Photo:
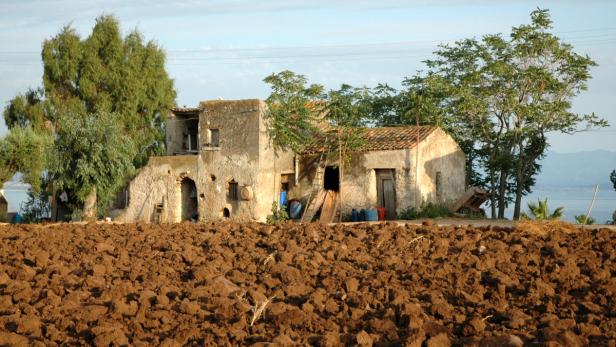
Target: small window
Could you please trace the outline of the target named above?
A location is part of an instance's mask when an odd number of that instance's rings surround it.
[[[435,184],[436,196],[438,200],[440,200],[442,195],[442,177],[441,172],[436,172],[435,180]]]
[[[238,183],[233,180],[229,182],[229,188],[228,186],[229,194],[229,199],[233,201],[235,201],[239,200],[239,187]]]
[[[219,147],[220,145],[219,140],[220,142],[219,133],[219,129],[210,129],[210,146],[213,147]]]

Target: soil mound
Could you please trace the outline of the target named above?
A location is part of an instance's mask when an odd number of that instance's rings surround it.
[[[0,227],[0,345],[165,345],[317,345],[324,346],[355,345],[365,346],[380,345],[435,346],[462,345],[500,346],[543,345],[616,345],[616,233],[606,229],[575,232],[553,228],[543,233],[523,225],[516,229],[493,227],[449,227],[378,224],[339,225],[297,224],[270,225],[221,223],[185,224],[167,225],[131,224],[103,224]]]

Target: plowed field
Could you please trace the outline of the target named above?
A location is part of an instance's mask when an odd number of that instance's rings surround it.
[[[448,227],[383,224],[359,225],[282,224],[277,226],[226,223],[184,224],[173,225],[121,224],[64,224],[45,226],[0,226],[0,345],[166,345],[294,345],[378,345],[437,346],[458,345],[519,346],[523,344],[550,345],[616,345],[616,232],[605,229],[580,231],[564,228],[519,227],[515,229],[492,227]]]

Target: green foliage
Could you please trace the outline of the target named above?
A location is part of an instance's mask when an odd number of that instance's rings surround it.
[[[274,149],[290,149],[297,154],[314,141],[319,131],[316,126],[322,111],[323,86],[314,84],[308,86],[306,77],[287,70],[271,75],[263,80],[270,85],[272,91],[266,102],[269,108],[267,119],[268,130]]]
[[[583,215],[578,215],[574,216],[575,220],[577,224],[588,225],[590,225],[595,224],[596,220],[589,216],[587,219],[586,215],[582,214]]]
[[[539,199],[537,204],[533,203],[532,202],[528,203],[528,207],[530,215],[523,213],[522,217],[526,219],[543,220],[557,220],[562,218],[564,214],[563,213],[564,207],[557,207],[554,211],[550,213],[548,206],[547,198],[543,200]]]
[[[613,170],[611,174],[610,175],[610,179],[613,185],[615,191],[616,189],[616,170]]]
[[[449,217],[451,214],[448,208],[441,204],[434,203],[430,202],[423,202],[420,208],[410,207],[403,210],[399,213],[398,218],[405,220],[412,220],[424,218],[434,218]]]
[[[51,212],[51,207],[49,201],[50,196],[49,189],[49,185],[50,181],[48,177],[43,177],[40,184],[41,188],[37,194],[31,190],[28,191],[28,198],[20,206],[20,212],[24,223],[37,223],[49,219]]]
[[[513,28],[509,36],[487,35],[480,39],[467,39],[438,47],[434,59],[426,61],[428,72],[405,79],[404,88],[398,95],[385,86],[379,86],[372,95],[375,112],[373,116],[377,124],[414,124],[416,116],[421,123],[441,126],[455,138],[467,155],[470,184],[482,184],[495,193],[491,197],[492,206],[498,206],[500,218],[506,207],[511,200],[515,203],[514,218],[520,213],[521,197],[529,192],[534,184],[534,177],[540,170],[538,162],[545,154],[549,144],[546,134],[550,132],[573,133],[595,127],[607,127],[607,122],[593,114],[578,114],[571,110],[572,99],[586,89],[592,67],[597,64],[587,56],[576,53],[571,45],[564,43],[550,32],[552,23],[547,10],[537,9],[531,13],[531,23]]]
[[[288,214],[284,205],[280,209],[278,203],[274,201],[272,204],[271,210],[271,214],[266,217],[266,220],[267,224],[276,224],[282,222],[287,221],[289,218]]]
[[[50,169],[54,182],[59,190],[67,190],[74,193],[79,203],[83,203],[87,195],[96,189],[97,198],[99,207],[107,207],[114,195],[124,182],[126,177],[132,174],[134,170],[133,159],[137,148],[119,120],[119,116],[112,113],[100,113],[81,116],[64,116],[59,119],[58,135],[54,146]]]
[[[107,203],[119,182],[135,168],[144,165],[150,156],[164,152],[164,120],[170,108],[174,106],[176,94],[171,80],[165,70],[165,53],[153,41],[145,42],[141,34],[135,30],[122,38],[118,21],[112,16],[104,15],[98,17],[90,35],[83,40],[71,26],[65,26],[56,36],[44,41],[42,51],[43,69],[42,88],[31,90],[17,96],[9,102],[2,113],[11,133],[0,145],[0,178],[6,179],[16,171],[24,172],[24,182],[32,184],[36,194],[42,171],[50,171],[52,180],[58,180],[58,188],[67,191],[75,208],[83,201],[85,192],[98,190],[99,205]],[[48,162],[42,150],[54,147],[54,154]],[[11,142],[11,137],[18,138]]]
[[[33,191],[37,194],[40,190],[40,179],[47,165],[49,148],[52,146],[53,141],[52,137],[45,133],[36,132],[31,127],[23,128],[16,125],[4,138],[0,139],[0,184],[8,181],[15,173],[20,172],[24,173],[22,181],[31,185]]]

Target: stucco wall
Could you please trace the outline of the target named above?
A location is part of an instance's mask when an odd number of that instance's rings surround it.
[[[377,179],[375,169],[394,169],[396,212],[423,202],[438,202],[448,205],[461,196],[465,190],[465,156],[455,141],[443,131],[437,128],[419,145],[419,171],[415,170],[417,148],[381,151],[373,151],[352,155],[350,162],[345,166],[341,185],[342,211],[343,215],[348,215],[353,208],[358,209],[373,208],[377,206]],[[318,156],[305,156],[300,159],[300,185],[290,193],[290,197],[300,199],[305,203],[312,186],[312,182],[314,178]],[[435,181],[437,172],[441,172],[442,183],[441,200],[437,200]],[[416,198],[415,179],[418,172],[420,196]],[[327,165],[337,165],[337,158],[332,158]]]
[[[233,200],[229,198],[229,183],[233,180],[237,183],[240,189],[245,186],[249,187],[255,192],[259,190],[259,178],[258,173],[259,167],[260,133],[260,118],[264,105],[259,99],[249,100],[217,100],[200,103],[201,112],[199,128],[202,143],[208,143],[210,129],[217,129],[219,133],[219,147],[212,147],[202,146],[199,157],[201,170],[198,187],[205,195],[204,203],[200,207],[200,215],[202,220],[216,220],[223,219],[223,210],[227,208],[230,215],[229,219],[240,222],[255,220],[259,219],[259,201],[255,198],[248,200]]]
[[[171,156],[164,160],[153,158],[131,184],[131,201],[129,207],[123,214],[125,220],[147,220],[156,201],[166,199],[169,212],[166,221],[178,221],[181,214],[181,207],[179,189],[167,188],[179,184],[178,175],[185,171],[191,171],[187,176],[194,180],[197,188],[199,216],[200,220],[218,220],[225,219],[223,211],[228,210],[230,220],[241,222],[250,221],[264,221],[270,212],[272,202],[278,200],[281,173],[293,173],[293,156],[288,152],[276,153],[269,142],[265,120],[266,104],[258,99],[248,100],[223,100],[205,101],[200,104],[199,124],[200,154],[195,156],[186,156],[191,163],[190,169],[180,164],[174,164],[175,159],[183,156]],[[253,197],[247,200],[243,199],[233,200],[229,194],[229,184],[232,181],[236,182],[240,190],[245,186],[253,191]],[[219,131],[219,146],[211,146],[211,130]],[[179,127],[171,126],[169,130],[176,134]],[[169,170],[173,165],[180,166],[182,170]]]
[[[164,204],[164,212],[160,219],[165,222],[177,222],[181,220],[181,189],[180,185],[182,177],[187,177],[195,181],[197,177],[197,156],[188,155],[186,156],[174,156],[152,157],[146,166],[141,169],[129,185],[129,205],[114,219],[122,221],[152,221],[155,205],[160,203]]]

